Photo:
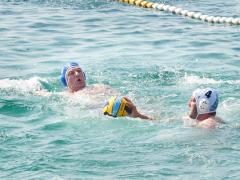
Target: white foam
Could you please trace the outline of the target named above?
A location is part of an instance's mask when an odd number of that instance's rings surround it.
[[[186,74],[182,80],[183,83],[186,84],[225,84],[236,85],[240,85],[240,80],[216,80],[211,78],[201,77],[203,78],[196,76],[188,76]]]
[[[222,102],[223,109],[228,110],[226,111],[230,111],[234,110],[234,111],[239,109],[240,105],[240,100],[236,98],[230,97],[226,99]]]
[[[186,84],[217,84],[220,83],[216,80],[208,78],[201,78],[197,76],[186,76],[183,78],[183,82]]]
[[[0,82],[0,89],[21,91],[28,92],[38,91],[42,89],[41,82],[47,82],[47,80],[39,77],[33,77],[31,78],[26,80],[20,79],[1,79]]]

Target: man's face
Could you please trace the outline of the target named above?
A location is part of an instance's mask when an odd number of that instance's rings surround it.
[[[196,119],[197,115],[198,115],[197,110],[196,103],[196,99],[193,97],[191,97],[188,104],[190,110],[189,115],[190,118],[195,119]]]
[[[67,74],[66,78],[68,86],[71,91],[75,92],[85,87],[86,86],[85,77],[83,72],[81,68],[77,67],[78,68],[74,68],[67,72],[69,73]]]

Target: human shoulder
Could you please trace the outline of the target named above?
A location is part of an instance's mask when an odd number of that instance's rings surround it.
[[[101,84],[96,84],[86,87],[86,90],[90,91],[88,92],[99,94],[99,93],[102,94],[113,94],[111,95],[116,94],[118,94],[118,92],[114,89],[111,87],[107,85]]]
[[[210,117],[207,119],[202,121],[198,121],[197,126],[197,127],[202,128],[211,129],[212,128],[216,128],[218,124],[218,123],[215,117]]]
[[[111,87],[107,85],[103,84],[95,84],[91,86],[92,88],[99,89],[110,89]]]

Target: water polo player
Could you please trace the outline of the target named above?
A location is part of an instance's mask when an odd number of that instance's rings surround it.
[[[100,102],[104,101],[105,98],[101,98],[99,97],[103,95],[110,97],[113,95],[111,94],[117,93],[116,90],[115,90],[110,87],[106,85],[100,84],[96,84],[89,86],[87,86],[86,81],[86,77],[84,72],[77,62],[70,62],[63,67],[60,77],[61,81],[66,88],[67,86],[68,92],[73,93],[79,92],[78,93],[78,94],[85,95],[98,96],[94,98],[100,98],[98,101]]]
[[[131,100],[126,97],[119,97],[115,96],[111,98],[106,102],[104,107],[103,110],[104,115],[108,115],[114,117],[118,117],[129,116],[129,117],[145,119],[153,120],[154,119],[150,117],[142,114],[138,112],[137,108],[136,107],[132,102]]]
[[[220,122],[224,122],[218,117],[216,117],[216,112],[218,105],[218,94],[216,90],[211,88],[207,88],[205,89],[198,89],[193,92],[192,96],[189,101],[189,106],[190,110],[189,117],[192,119],[196,119],[197,124],[196,125],[197,127],[206,128],[216,128],[219,121]]]
[[[105,99],[112,96],[114,94],[120,94],[114,90],[110,87],[109,86],[96,84],[91,86],[86,86],[86,78],[85,74],[77,62],[73,62],[66,64],[62,69],[60,78],[63,84],[63,85],[67,87],[70,93],[74,93],[78,92],[78,94],[82,96],[87,95],[86,99],[87,97],[88,99],[90,94],[93,100],[94,99],[96,103],[101,102],[103,102],[103,98]],[[107,111],[104,113],[115,117],[124,116],[129,116],[134,118],[151,119],[150,117],[143,115],[137,111],[136,106],[132,103],[130,99],[129,99],[125,97],[123,98],[113,98],[108,101],[109,102],[107,106],[105,107],[109,107],[109,111],[111,106],[111,109],[114,110],[113,112]],[[120,114],[119,107],[123,108],[123,113],[121,113]],[[119,112],[116,115],[112,113],[116,111],[117,111]],[[101,106],[99,103],[99,107]]]

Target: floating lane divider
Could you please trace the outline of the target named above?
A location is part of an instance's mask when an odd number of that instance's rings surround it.
[[[155,3],[143,0],[115,0],[120,2],[129,4],[145,8],[149,8],[161,11],[171,12],[170,13],[179,15],[187,17],[194,19],[196,19],[211,23],[225,23],[235,25],[240,25],[240,18],[226,17],[214,16],[210,16],[203,14],[199,12],[196,12],[185,10],[181,8],[177,8],[177,7],[164,4]]]

